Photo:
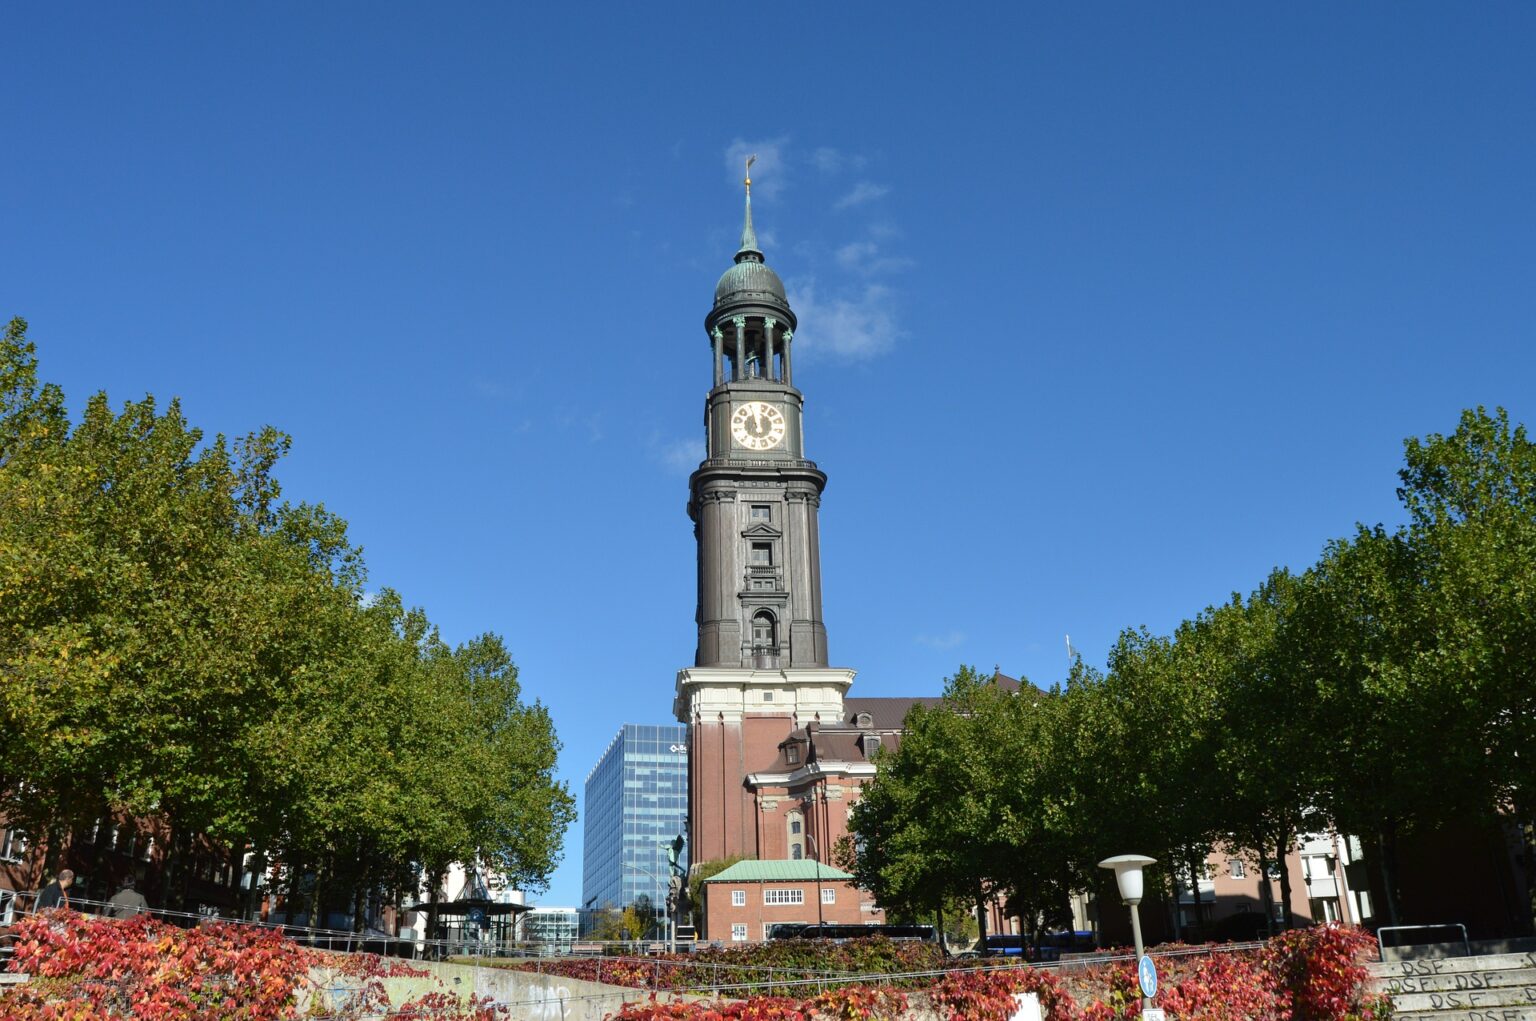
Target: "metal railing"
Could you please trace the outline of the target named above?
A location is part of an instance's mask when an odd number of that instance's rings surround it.
[[[1389,932],[1396,932],[1426,930],[1446,930],[1459,929],[1461,933],[1461,940],[1463,944],[1464,956],[1472,957],[1467,931],[1465,925],[1461,923],[1432,923],[1434,924],[1388,926],[1377,929],[1378,949],[1378,959],[1385,962],[1386,941],[1383,934]],[[1422,945],[1426,944],[1394,944],[1394,948],[1405,946]]]

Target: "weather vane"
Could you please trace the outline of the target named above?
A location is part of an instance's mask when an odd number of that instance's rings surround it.
[[[750,194],[751,181],[750,172],[752,165],[757,161],[757,154],[752,154],[747,157],[746,162],[746,169],[745,184],[748,194]]]

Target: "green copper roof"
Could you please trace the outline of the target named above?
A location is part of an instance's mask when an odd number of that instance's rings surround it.
[[[710,883],[727,882],[816,882],[818,877],[822,880],[853,880],[851,875],[830,865],[819,864],[813,860],[750,860],[736,863],[704,882]]]
[[[712,317],[757,309],[765,310],[792,329],[797,325],[789,308],[784,285],[777,273],[766,265],[755,233],[748,180],[741,245],[734,258],[734,262],[717,281]],[[714,322],[706,322],[707,327],[715,326]]]
[[[745,216],[741,244],[736,257],[738,262],[748,253],[755,254],[761,257],[753,223],[750,196],[750,188],[746,195]]]
[[[722,276],[717,284],[715,296],[717,304],[733,295],[742,295],[744,300],[749,299],[754,295],[765,296],[782,303],[786,302],[785,287],[775,271],[760,261],[741,261],[731,266]]]

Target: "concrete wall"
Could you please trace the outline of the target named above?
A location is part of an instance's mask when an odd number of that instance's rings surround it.
[[[391,977],[383,980],[390,1006],[395,1008],[429,993],[447,991],[463,998],[473,995],[509,1005],[509,1016],[520,1021],[600,1021],[629,1003],[646,1002],[650,991],[609,985],[507,968],[480,967],[442,962],[408,962],[412,968],[429,971],[428,977]],[[312,988],[300,995],[299,1014],[308,1014],[313,1004],[324,1012],[345,1006],[357,996],[363,981],[353,976],[341,975],[329,969],[316,967],[311,973]],[[658,1001],[703,998],[660,993]]]

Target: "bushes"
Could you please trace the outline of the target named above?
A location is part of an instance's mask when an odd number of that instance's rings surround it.
[[[1259,951],[1217,951],[1160,958],[1163,984],[1157,1003],[1172,1021],[1374,1021],[1390,1012],[1384,1000],[1367,995],[1363,953],[1375,943],[1365,931],[1333,925],[1285,933]],[[1038,995],[1046,1021],[1129,1021],[1139,1015],[1140,1002],[1133,963],[1122,959],[1071,973],[1025,967],[953,969],[912,999],[926,998],[941,1021],[1006,1021],[1015,1011],[1014,993],[1032,992]],[[648,1004],[632,1007],[615,1016],[620,1021],[735,1021],[818,1021],[825,1018],[852,1021],[891,1017],[906,1007],[906,997],[892,990],[853,986],[803,1001],[762,997],[731,1005],[696,1003]]]
[[[252,927],[216,923],[185,931],[142,915],[127,921],[89,918],[63,910],[25,919],[15,927],[17,938],[13,969],[31,974],[34,981],[4,996],[4,1015],[11,1021],[63,1018],[79,1021],[114,1018],[152,1018],[156,1021],[206,1021],[234,1017],[247,1021],[272,1021],[287,1016],[315,955],[277,933]]]
[[[743,1002],[723,1003],[656,1002],[654,992],[649,1002],[626,1007],[613,1017],[614,1021],[754,1021],[890,1021],[900,1018],[907,1009],[907,998],[900,992],[883,987],[847,986],[802,1001],[787,997],[757,997]]]
[[[398,1017],[437,1021],[489,1021],[506,1015],[485,1001],[461,1001],[442,990],[392,1009],[384,992],[384,977],[427,973],[403,962],[366,955],[327,954],[303,948],[273,931],[218,922],[185,931],[143,916],[127,921],[88,918],[58,910],[19,923],[14,968],[34,975],[33,982],[0,997],[0,1015],[8,1021],[279,1021],[294,1017],[301,995],[321,970],[347,978],[345,1003],[310,1003],[339,1018],[355,1018],[393,1009]],[[1157,1001],[1172,1021],[1374,1021],[1387,1015],[1384,1001],[1366,995],[1362,955],[1375,943],[1363,930],[1326,926],[1284,934],[1258,951],[1219,951],[1162,957],[1163,987]],[[707,988],[711,983],[785,981],[804,976],[836,985],[842,975],[898,974],[931,969],[931,949],[882,939],[835,944],[797,941],[658,960],[608,959],[545,962],[544,973],[596,979],[639,987],[656,984],[662,989]],[[1140,1006],[1131,963],[1122,959],[1069,973],[1020,966],[952,969],[937,979],[911,979],[913,1002],[926,1000],[942,1021],[1004,1021],[1013,1014],[1015,992],[1037,993],[1047,1021],[1115,1021],[1135,1018]],[[803,999],[763,995],[742,1002],[658,1003],[631,1005],[615,1016],[622,1021],[893,1021],[907,1012],[909,995],[891,987],[848,983]]]
[[[1289,1001],[1291,1018],[1295,1021],[1326,1021],[1378,1017],[1389,1009],[1383,997],[1366,995],[1364,988],[1368,973],[1362,961],[1376,948],[1375,939],[1364,929],[1333,925],[1287,932],[1269,941],[1264,952],[1266,968],[1276,986]]]
[[[700,950],[692,954],[675,954],[644,958],[589,958],[517,964],[513,967],[588,981],[660,991],[687,991],[815,978],[831,973],[849,975],[892,974],[940,970],[945,962],[936,945],[915,941],[898,941],[879,936],[839,942],[823,940],[782,940],[749,947]]]
[[[316,994],[310,1005],[337,1019],[355,1019],[389,1012],[399,1021],[488,1021],[506,1017],[505,1010],[474,999],[463,1001],[443,989],[397,1007],[390,1004],[383,979],[397,976],[427,977],[430,973],[401,961],[364,954],[333,954],[303,947],[275,931],[248,925],[209,923],[187,931],[142,915],[125,921],[89,917],[60,909],[26,919],[15,927],[16,944],[13,970],[31,974],[31,982],[0,995],[0,1017],[10,1021],[276,1021],[297,1017],[302,992]],[[323,989],[314,989],[314,973],[329,975]],[[332,1002],[331,995],[339,987],[342,1002]]]

